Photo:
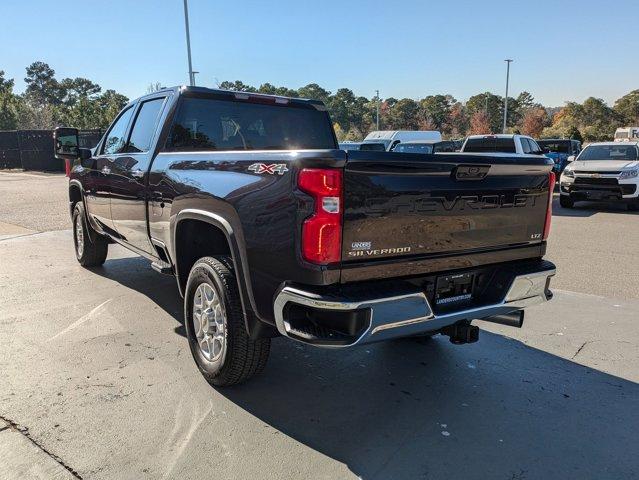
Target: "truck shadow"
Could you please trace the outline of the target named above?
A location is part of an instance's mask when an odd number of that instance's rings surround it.
[[[145,295],[175,319],[180,324],[173,330],[178,334],[185,337],[186,333],[183,323],[184,319],[182,307],[183,303],[178,291],[176,280],[173,276],[159,274],[150,267],[150,262],[144,258],[135,257],[108,259],[102,267],[91,269],[94,273],[109,279]]]
[[[639,466],[635,450],[639,416],[636,408],[639,386],[632,382],[606,374],[527,346],[517,341],[483,331],[479,344],[454,347],[443,337],[437,337],[420,345],[407,340],[367,346],[347,351],[324,351],[281,340],[274,341],[270,363],[263,375],[245,385],[217,391],[275,430],[318,452],[344,464],[358,477],[364,479],[468,478],[630,478]]]
[[[317,349],[283,339],[274,339],[269,364],[263,374],[240,386],[212,391],[210,395],[222,395],[262,422],[275,435],[288,437],[298,443],[293,450],[302,473],[312,457],[322,471],[308,473],[307,478],[343,478],[344,472],[331,475],[323,470],[327,466],[315,453],[303,456],[306,448],[343,464],[352,474],[362,479],[461,478],[465,479],[584,478],[632,478],[639,469],[636,451],[636,433],[639,429],[639,385],[528,346],[510,338],[482,331],[479,343],[455,347],[441,336],[420,343],[403,340],[343,350]],[[144,258],[113,258],[94,272],[145,295],[180,323],[175,332],[184,336],[181,301],[173,277],[157,275]],[[285,455],[280,445],[288,445],[280,440],[273,443],[274,454]]]

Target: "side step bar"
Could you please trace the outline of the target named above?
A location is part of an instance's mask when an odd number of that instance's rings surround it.
[[[174,273],[173,269],[171,265],[165,262],[159,261],[155,261],[151,263],[151,267],[157,272],[162,274],[173,275]]]

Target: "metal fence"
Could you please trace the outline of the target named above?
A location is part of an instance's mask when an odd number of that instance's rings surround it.
[[[11,131],[0,131],[0,169],[17,169],[47,171],[64,171],[64,162],[54,158],[53,130],[13,130]],[[93,148],[102,136],[102,130],[97,129],[93,130],[83,130],[79,132],[79,147],[84,148]]]

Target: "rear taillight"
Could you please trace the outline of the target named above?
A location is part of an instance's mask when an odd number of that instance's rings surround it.
[[[549,194],[548,199],[546,216],[543,234],[543,240],[547,240],[550,231],[552,215],[552,206],[554,190],[555,185],[556,181],[556,175],[552,170],[549,174]]]
[[[304,169],[299,172],[298,185],[301,190],[313,196],[315,205],[313,215],[304,221],[302,229],[302,257],[309,262],[319,264],[325,264],[339,262],[341,258],[342,188],[342,171],[335,169]]]

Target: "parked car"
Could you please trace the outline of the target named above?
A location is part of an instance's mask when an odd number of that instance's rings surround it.
[[[391,151],[401,153],[417,153],[428,154],[448,152],[456,152],[456,144],[452,141],[410,141],[396,144]]]
[[[345,141],[346,142],[341,142],[338,144],[340,149],[345,150],[360,150],[360,148],[362,144],[362,142]]]
[[[639,141],[639,127],[622,127],[616,129],[614,136],[614,141],[618,142],[631,141]]]
[[[364,144],[371,143],[383,143],[385,147],[386,151],[390,151],[397,144],[401,142],[414,141],[441,141],[442,139],[441,133],[437,131],[373,131],[366,136],[363,142]]]
[[[569,156],[577,156],[581,150],[581,142],[571,139],[543,139],[537,140],[537,144],[541,147],[545,155],[553,160],[555,164],[554,170],[558,175],[564,170],[567,164],[567,160]]]
[[[562,207],[572,208],[575,202],[587,200],[622,202],[626,203],[629,210],[637,210],[639,206],[639,142],[607,142],[593,143],[586,146],[577,157],[569,156],[569,163],[560,178],[560,203]]]
[[[339,144],[339,148],[347,151],[351,150],[374,151],[386,151],[386,146],[384,143],[376,142],[369,142],[365,143],[361,142],[343,142]]]
[[[467,137],[461,149],[461,152],[468,153],[506,153],[520,155],[544,155],[542,150],[535,140],[528,136],[513,134],[497,134],[495,135],[472,135]]]
[[[396,338],[444,333],[455,345],[478,340],[478,327],[471,324],[473,318],[520,327],[525,307],[551,299],[549,284],[556,267],[543,259],[551,221],[552,163],[548,158],[528,155],[513,163],[512,155],[438,155],[430,162],[415,161],[414,156],[372,151],[346,151],[339,149],[328,112],[322,102],[194,87],[178,87],[149,94],[126,105],[92,152],[77,148],[77,129],[57,129],[56,156],[74,160],[69,182],[69,198],[75,255],[81,266],[94,267],[105,263],[110,243],[117,243],[149,259],[154,270],[174,276],[184,301],[184,324],[190,350],[200,372],[215,387],[240,383],[265,368],[272,336],[281,336],[317,347],[342,348]]]

